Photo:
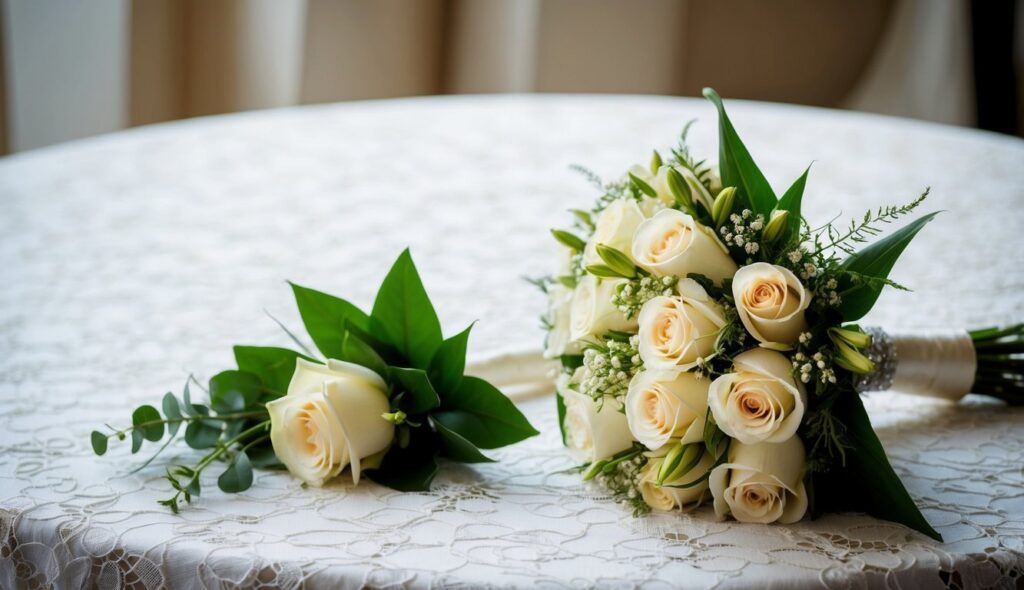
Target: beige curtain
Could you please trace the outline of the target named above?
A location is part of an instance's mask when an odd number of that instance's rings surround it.
[[[122,77],[102,88],[117,99],[106,101],[123,111],[120,118],[97,118],[106,128],[49,132],[31,141],[19,136],[12,144],[15,150],[120,127],[202,115],[308,103],[446,93],[532,92],[597,92],[698,95],[702,86],[713,85],[726,96],[881,111],[960,124],[970,123],[970,73],[964,0],[595,0],[101,0],[127,24],[91,36],[121,40],[102,47],[121,48],[120,66],[103,70],[99,61],[115,61],[110,55],[71,46],[49,55],[78,56],[75,70],[90,76],[90,66]],[[0,0],[4,6],[6,81],[7,110],[8,130],[22,119],[50,121],[46,108],[69,111],[66,104],[33,104],[31,96],[47,92],[47,79],[10,66],[31,61],[38,33],[12,23],[30,12],[37,24],[61,20],[65,29],[75,29],[74,21],[59,16],[70,8],[81,10],[78,0]],[[59,97],[79,116],[97,100],[82,102],[73,91]],[[67,32],[42,36],[58,45]],[[935,88],[946,88],[943,99],[936,99]]]
[[[696,95],[707,84],[731,96],[834,105],[847,96],[866,67],[883,32],[891,0],[819,0],[733,1],[697,0],[307,0],[150,0],[132,4],[132,122],[136,124],[177,117],[302,103],[444,93],[507,92],[605,92]]]

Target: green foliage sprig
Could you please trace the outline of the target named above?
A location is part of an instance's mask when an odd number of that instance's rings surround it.
[[[439,322],[408,249],[400,255],[381,284],[370,315],[340,298],[289,282],[305,329],[323,357],[355,363],[378,373],[387,383],[391,419],[396,425],[396,437],[379,466],[365,472],[372,480],[398,490],[428,490],[438,470],[438,457],[465,463],[492,462],[480,449],[496,449],[539,434],[506,396],[485,380],[464,374],[466,353],[471,326],[445,340]],[[234,346],[237,368],[219,373],[209,380],[209,404],[192,403],[189,382],[180,400],[169,392],[162,400],[163,414],[148,404],[133,411],[131,427],[90,434],[94,453],[104,455],[110,438],[132,439],[132,454],[139,451],[144,441],[157,442],[169,436],[156,454],[138,468],[146,467],[169,445],[185,424],[184,439],[191,448],[209,451],[193,465],[171,465],[165,475],[174,491],[173,497],[159,502],[177,513],[181,499],[187,503],[201,494],[200,475],[217,461],[227,465],[216,482],[222,491],[232,493],[246,490],[253,484],[253,468],[283,467],[274,454],[269,435],[271,424],[265,404],[286,394],[298,358],[319,363],[290,331],[281,326],[304,352],[265,346]]]

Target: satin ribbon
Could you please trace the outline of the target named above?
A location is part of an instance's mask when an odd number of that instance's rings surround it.
[[[515,401],[519,401],[554,392],[554,381],[557,374],[557,361],[545,359],[540,351],[527,350],[523,351],[504,353],[467,363],[466,374],[485,379]]]
[[[974,381],[977,368],[977,358],[973,342],[967,331],[929,331],[891,335],[897,362],[891,388],[896,391],[956,401],[969,393]]]

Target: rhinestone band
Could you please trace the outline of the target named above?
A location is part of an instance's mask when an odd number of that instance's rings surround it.
[[[881,391],[889,389],[892,385],[898,362],[896,350],[892,339],[882,328],[870,327],[863,330],[872,336],[872,345],[860,351],[875,364],[875,370],[858,378],[855,382],[854,387],[859,392]]]

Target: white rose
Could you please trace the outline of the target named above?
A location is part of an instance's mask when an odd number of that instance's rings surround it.
[[[676,480],[665,481],[663,486],[657,486],[657,477],[663,463],[663,458],[650,458],[640,473],[640,481],[639,485],[642,498],[652,509],[660,511],[668,511],[678,508],[684,510],[692,510],[702,503],[709,489],[709,485],[706,481],[688,488],[675,488],[667,486],[688,484],[703,476],[711,467],[716,459],[710,453],[705,452],[697,464],[686,474]]]
[[[575,341],[591,337],[599,337],[611,330],[628,331],[635,331],[638,322],[634,319],[630,320],[611,302],[618,286],[625,283],[626,279],[600,279],[592,275],[588,275],[581,279],[574,292],[570,314],[570,338]]]
[[[804,446],[799,437],[793,436],[784,442],[776,444],[764,443],[748,445],[733,440],[728,452],[728,462],[715,468],[709,477],[709,486],[714,498],[714,509],[720,519],[730,513],[737,521],[755,523],[792,523],[801,519],[807,510],[807,495],[802,478],[805,456]]]
[[[797,341],[800,333],[808,330],[804,314],[812,298],[797,277],[787,268],[760,262],[739,268],[733,279],[732,290],[739,317],[749,333],[762,343],[771,344],[792,344]]]
[[[573,275],[573,258],[575,254],[574,250],[560,243],[557,244],[556,259],[558,263],[556,267],[556,277],[561,276]]]
[[[721,178],[719,165],[716,163],[708,166],[709,172],[708,176],[709,182],[709,188],[711,193],[716,195],[721,191],[723,187]]]
[[[634,376],[629,385],[625,401],[626,417],[634,438],[651,450],[658,450],[674,439],[686,444],[702,441],[707,409],[709,381],[695,373],[671,371],[645,370]]]
[[[573,354],[578,352],[578,346],[571,342],[570,332],[573,291],[558,282],[548,287],[549,304],[548,321],[551,328],[548,332],[544,354],[545,358],[556,358],[564,354]]]
[[[266,405],[271,421],[271,439],[275,454],[292,474],[312,486],[318,487],[351,465],[353,481],[358,484],[361,469],[383,451],[387,450],[394,436],[394,426],[381,416],[390,410],[386,384],[379,375],[359,365],[330,359],[323,365],[299,359],[286,395]]]
[[[669,166],[661,166],[656,174],[652,174],[648,168],[639,165],[635,165],[630,168],[630,173],[647,183],[657,194],[657,199],[667,206],[675,206],[676,200],[669,186],[668,179]],[[675,170],[680,174],[690,189],[691,198],[695,203],[700,202],[710,213],[713,203],[713,197],[706,187],[697,178],[691,171],[681,166],[676,166]]]
[[[676,276],[683,277],[690,273],[702,274],[717,283],[732,277],[737,270],[737,266],[712,230],[696,222],[691,216],[674,209],[664,209],[639,225],[633,238],[632,255],[637,264],[658,276]]]
[[[719,305],[714,302],[697,282],[691,279],[681,279],[678,284],[680,295],[676,297],[660,296],[647,301],[642,307],[638,316],[639,330],[639,354],[646,367],[654,369],[665,369],[688,370],[714,354],[717,337],[726,320]]]
[[[708,404],[718,426],[725,434],[746,444],[762,442],[781,443],[794,435],[802,419],[806,403],[806,394],[802,385],[793,378],[791,362],[785,356],[777,352],[761,348],[756,348],[737,355],[733,360],[734,372],[720,376],[711,383]]]
[[[571,381],[568,375],[562,374],[556,382],[556,387],[563,400],[565,411],[563,427],[566,445],[577,461],[589,463],[608,458],[631,447],[633,441],[625,415],[610,403],[606,403],[599,409],[597,403],[591,397],[569,388],[570,382],[579,382],[582,378],[585,369],[580,367]]]
[[[597,252],[596,248],[597,244],[602,244],[618,250],[629,256],[633,236],[636,229],[646,217],[634,200],[630,199],[618,199],[613,201],[600,213],[595,222],[595,229],[584,250],[583,259],[584,265],[593,265],[604,264],[603,260]]]

